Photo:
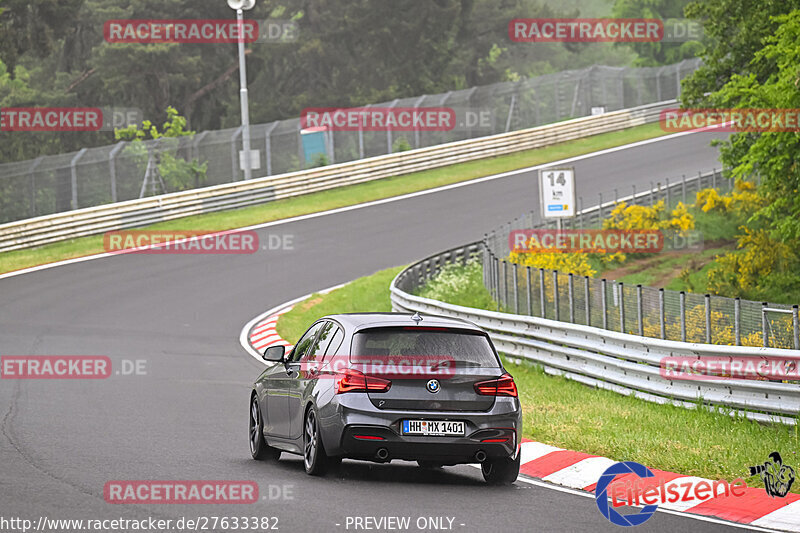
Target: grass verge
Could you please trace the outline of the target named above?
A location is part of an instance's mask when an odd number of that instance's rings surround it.
[[[564,448],[604,456],[616,460],[632,460],[653,468],[713,479],[731,480],[742,476],[749,486],[764,486],[758,477],[747,477],[748,467],[764,462],[770,452],[779,451],[788,465],[798,468],[800,462],[797,429],[779,425],[766,425],[702,408],[692,410],[668,405],[660,405],[579,384],[562,377],[548,375],[537,365],[505,359],[504,363],[517,382],[524,413],[524,433],[527,438]],[[330,313],[360,311],[390,311],[388,286],[399,267],[382,271],[355,281],[326,295],[315,294],[281,317],[276,328],[283,338],[295,342],[313,320]],[[481,294],[479,265],[455,268],[423,289],[419,294],[440,297],[459,304],[492,302],[487,293]],[[795,486],[792,491],[800,494],[800,487]],[[469,294],[459,288],[470,287]],[[461,276],[462,284],[454,283]]]
[[[580,155],[665,135],[657,123],[619,131],[514,154],[454,165],[306,195],[234,210],[194,216],[152,225],[145,228],[154,230],[197,230],[210,232],[243,227],[410,193]],[[40,247],[0,253],[0,274],[51,262],[104,252],[102,235],[74,239]]]

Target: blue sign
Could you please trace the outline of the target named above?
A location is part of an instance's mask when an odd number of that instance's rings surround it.
[[[608,468],[600,477],[596,486],[595,493],[596,503],[599,510],[608,520],[617,525],[622,526],[632,526],[639,525],[647,521],[657,509],[659,505],[645,505],[638,513],[627,515],[622,515],[608,505],[607,489],[610,483],[619,475],[632,473],[641,478],[654,477],[654,474],[646,467],[638,463],[630,461],[626,461],[617,463]]]
[[[550,211],[560,211],[564,210],[564,206],[560,204],[558,205],[552,205],[552,204],[547,206],[547,210]]]

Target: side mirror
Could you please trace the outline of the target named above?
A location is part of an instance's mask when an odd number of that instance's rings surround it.
[[[267,348],[262,356],[265,361],[274,362],[279,362],[283,361],[284,356],[285,352],[285,346],[281,345],[276,345]]]

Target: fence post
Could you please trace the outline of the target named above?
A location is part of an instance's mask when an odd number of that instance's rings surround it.
[[[527,305],[527,312],[528,316],[532,316],[532,297],[531,274],[531,267],[526,265],[526,271]]]
[[[598,193],[599,197],[599,203],[598,208],[599,206],[599,223],[602,223],[603,217],[603,200],[602,193]]]
[[[590,295],[590,285],[589,276],[584,276],[585,303],[585,309],[586,325],[591,327]]]
[[[582,229],[584,228],[583,221],[583,202],[582,197],[578,196],[578,206],[579,228]]]
[[[29,175],[29,215],[31,218],[36,216],[36,179],[35,170],[40,165],[44,158],[44,156],[40,156],[35,159],[28,171]]]
[[[502,299],[502,304],[504,308],[508,308],[508,280],[507,263],[504,259],[502,262],[502,291],[501,295]]]
[[[614,202],[615,208],[618,203],[618,191],[615,187],[614,192]]]
[[[679,294],[680,308],[680,319],[681,337],[681,341],[686,343],[686,327],[685,304],[685,292],[681,290]]]
[[[712,188],[715,189],[716,189],[716,174],[715,170],[712,170]]]
[[[81,157],[87,152],[88,148],[83,148],[75,155],[71,161],[70,165],[71,169],[71,209],[75,210],[78,209],[78,202],[77,179],[77,164]]]
[[[519,314],[519,307],[518,284],[518,264],[514,262],[513,266],[514,284],[513,282],[514,288],[514,302],[515,314]]]
[[[798,311],[798,305],[793,305],[792,311],[793,333],[793,342],[795,350],[800,350],[800,319]]]
[[[546,318],[545,299],[544,269],[540,267],[539,272],[539,280],[540,304],[541,318]]]
[[[652,181],[651,180],[650,199],[650,207],[653,207],[654,205],[654,185]]]
[[[768,326],[767,313],[766,309],[768,304],[767,302],[762,302],[762,343],[763,347],[768,347],[769,344],[768,339]]]
[[[109,159],[110,181],[112,200],[113,203],[118,202],[116,172],[116,158],[119,152],[125,145],[125,141],[121,141],[109,152]]]
[[[625,319],[624,296],[624,286],[623,282],[619,282],[618,286],[619,294],[619,304],[620,326],[620,332],[625,334],[625,327],[624,329]]]
[[[636,190],[636,186],[634,183],[632,186],[632,197],[630,206],[631,205],[636,205],[636,194],[637,194]]]
[[[553,284],[554,306],[555,315],[554,319],[557,321],[560,320],[558,290],[558,271],[553,269]]]
[[[606,293],[607,287],[607,281],[604,277],[601,281],[601,297],[602,319],[602,325],[603,329],[608,329],[607,318],[607,297]]]
[[[671,196],[669,180],[668,178],[665,179],[666,195],[666,206],[667,210],[669,210],[671,205]]]
[[[706,341],[707,345],[712,343],[711,320],[711,307],[710,294],[705,294],[704,299],[705,317]]]
[[[568,287],[569,309],[569,313],[570,323],[575,323],[574,316],[574,278],[573,273],[568,273]]]
[[[270,125],[266,127],[265,134],[265,155],[267,177],[272,175],[272,160],[271,139],[271,135],[273,130],[277,127],[279,123],[278,121],[273,121]]]
[[[660,339],[666,339],[665,313],[665,292],[664,288],[659,288],[659,310],[660,332]]]
[[[741,304],[741,300],[737,297],[734,301],[734,319],[735,341],[735,346],[741,346],[741,337],[740,318],[741,314],[740,312]]]
[[[638,329],[638,333],[640,336],[644,336],[643,321],[643,313],[642,290],[642,285],[638,283],[637,288],[637,313]]]
[[[685,175],[686,174],[682,175],[682,201],[685,205],[686,203],[686,179]]]

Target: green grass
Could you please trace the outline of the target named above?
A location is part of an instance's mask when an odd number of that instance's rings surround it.
[[[410,193],[562,159],[665,135],[657,123],[642,126],[523,152],[444,167],[301,196],[234,210],[194,216],[152,225],[145,228],[156,230],[198,230],[211,232],[248,226]],[[51,262],[104,252],[102,236],[92,236],[65,241],[40,247],[0,253],[0,274]]]
[[[729,248],[714,248],[699,252],[683,253],[667,256],[658,256],[651,259],[642,259],[629,262],[625,266],[636,271],[621,277],[617,280],[631,285],[657,286],[667,279],[670,281],[664,286],[672,290],[696,292],[704,292],[707,281],[705,275],[714,257],[729,252]],[[683,280],[679,275],[684,268],[688,268],[690,273],[687,281]]]
[[[306,300],[295,305],[293,309],[280,317],[276,327],[277,333],[284,339],[294,344],[311,324],[319,318],[330,314],[356,312],[387,312],[392,311],[388,288],[391,281],[400,271],[404,267],[393,267],[356,280],[340,288],[323,295],[315,293]]]
[[[524,413],[524,435],[528,438],[567,449],[605,456],[615,460],[632,460],[653,468],[713,479],[733,479],[746,476],[747,467],[764,462],[772,451],[781,451],[786,463],[796,468],[800,467],[800,458],[794,453],[800,448],[796,429],[780,425],[765,425],[703,409],[694,410],[656,404],[583,385],[561,377],[548,375],[539,367],[524,361],[511,362],[505,357],[504,363],[517,382]],[[313,320],[330,313],[361,311],[390,311],[389,283],[401,268],[396,267],[359,279],[326,295],[315,294],[281,317],[277,326],[278,334],[291,342],[296,341]],[[481,303],[493,305],[481,282],[481,270],[472,266],[454,266],[446,269],[440,279],[433,281],[419,294],[438,297],[457,304]],[[749,486],[763,486],[759,478],[744,478]],[[792,491],[800,493],[800,485],[795,484]]]

